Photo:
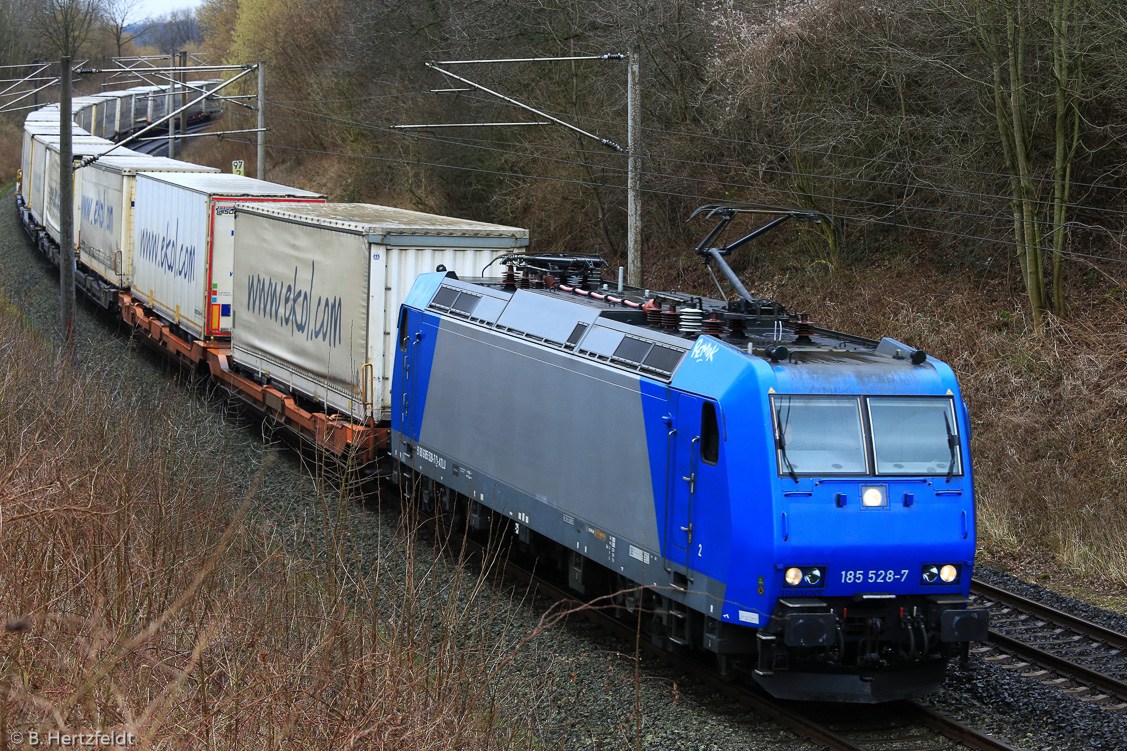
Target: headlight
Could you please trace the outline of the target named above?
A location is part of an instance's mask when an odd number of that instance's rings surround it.
[[[884,486],[861,486],[861,496],[862,506],[870,508],[883,507],[887,505],[887,497]]]
[[[923,584],[949,584],[958,583],[961,575],[961,567],[957,564],[927,564],[922,567],[921,576],[921,580]]]
[[[812,587],[817,587],[823,585],[824,573],[823,568],[816,566],[811,567],[790,567],[786,569],[784,576],[786,584],[791,587],[805,586]]]

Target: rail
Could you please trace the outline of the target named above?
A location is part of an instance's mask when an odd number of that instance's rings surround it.
[[[1018,751],[1015,747],[913,702],[903,701],[881,706],[892,719],[891,723],[874,731],[872,727],[859,727],[857,721],[845,720],[837,727],[831,727],[813,717],[825,705],[808,706],[801,703],[776,700],[755,686],[734,682],[721,676],[716,669],[688,655],[671,652],[655,645],[634,625],[628,624],[610,614],[610,598],[606,598],[607,607],[578,601],[574,594],[506,556],[501,556],[500,572],[525,584],[557,603],[574,603],[576,614],[664,661],[673,668],[690,676],[733,701],[820,747],[834,751],[954,751],[958,749],[972,749],[976,751]],[[491,554],[486,545],[466,537],[464,543],[471,554],[483,560]],[[847,709],[852,713],[858,707],[850,704]]]
[[[1115,631],[976,579],[971,586],[971,593],[991,610],[991,626],[988,645],[977,650],[979,657],[1023,672],[1023,676],[1059,686],[1068,693],[1116,711],[1127,711],[1127,682],[1114,674],[1127,677],[1123,654],[1127,647],[1127,635]]]

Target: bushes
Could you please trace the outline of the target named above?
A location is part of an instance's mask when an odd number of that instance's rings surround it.
[[[143,741],[193,748],[349,747],[352,743],[391,748],[519,748],[531,742],[531,733],[495,708],[497,690],[512,690],[491,677],[492,668],[511,654],[520,635],[497,640],[496,609],[478,577],[457,566],[428,577],[434,551],[418,555],[410,534],[399,534],[375,551],[355,543],[356,514],[351,498],[322,487],[320,524],[292,529],[255,516],[263,498],[256,480],[245,493],[214,449],[212,437],[193,432],[171,398],[158,413],[143,413],[130,402],[129,389],[106,389],[104,375],[71,372],[60,365],[51,349],[4,313],[0,317],[0,596],[7,624],[0,633],[0,731],[128,731]],[[320,525],[321,562],[303,554]]]
[[[0,185],[5,186],[14,181],[21,164],[22,130],[4,118],[0,118]]]

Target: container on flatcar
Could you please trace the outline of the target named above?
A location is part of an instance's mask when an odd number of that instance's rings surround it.
[[[97,104],[103,100],[100,97],[90,96],[84,97],[75,97],[72,101],[72,113],[74,122],[80,127],[96,135],[101,136],[100,127],[96,126],[95,121],[96,120],[95,113]]]
[[[211,99],[201,99],[199,98],[217,87],[223,81],[219,80],[202,80],[198,81],[191,81],[186,84],[187,88],[183,104],[187,104],[200,99],[183,112],[189,121],[204,119],[211,116],[213,112],[209,110]]]
[[[203,116],[208,117],[217,116],[222,113],[222,101],[218,96],[214,94],[203,102]],[[199,82],[198,84],[210,92],[214,92],[222,82],[221,78]]]
[[[59,166],[58,159],[58,147],[62,137],[56,133],[34,135],[31,140],[31,159],[29,174],[25,176],[28,187],[28,207],[32,217],[38,225],[47,226],[45,215],[45,203],[49,200],[52,187],[57,190]],[[112,147],[113,143],[104,139],[92,136],[72,136],[72,150],[74,155],[87,155],[91,153],[102,153]]]
[[[25,118],[25,123],[29,123],[43,121],[54,122],[58,123],[60,111],[58,104],[52,105],[48,105],[40,109],[29,112]]]
[[[60,210],[60,176],[59,163],[60,149],[57,141],[52,141],[47,145],[45,166],[43,219],[42,223],[54,241],[59,242],[61,217]],[[79,224],[82,189],[87,170],[84,168],[73,171],[73,218],[74,238],[77,243],[77,229]],[[100,143],[72,143],[72,155],[76,159],[103,154],[115,146],[102,138]],[[114,155],[131,156],[144,156],[127,148],[119,147],[114,150]]]
[[[393,336],[400,308],[417,276],[441,265],[462,277],[475,276],[495,258],[528,245],[528,230],[380,206],[360,204],[240,205],[236,214],[234,296],[236,323],[232,341],[232,358],[240,366],[361,421],[388,417],[394,352]]]
[[[112,140],[116,138],[118,133],[118,115],[121,102],[121,94],[117,92],[104,92],[105,103],[101,110],[101,135]]]
[[[316,193],[231,174],[167,173],[140,173],[136,176],[131,289],[134,297],[162,317],[179,326],[191,337],[207,340],[229,339],[231,328],[231,284],[235,205],[239,202],[264,203],[287,202],[324,202],[325,197]]]
[[[154,123],[179,108],[183,103],[183,91],[178,90],[174,93],[169,85],[164,87],[154,87],[148,98],[148,123]]]
[[[31,203],[31,191],[34,157],[33,139],[37,136],[59,136],[60,128],[57,118],[53,121],[45,119],[26,122],[24,126],[23,147],[21,154],[21,175],[20,194],[23,200],[24,205],[29,207]],[[72,130],[72,137],[89,137],[89,133],[75,126]]]
[[[80,189],[76,189],[77,212],[75,225],[79,251],[79,260],[112,286],[121,289],[128,288],[132,277],[133,217],[136,177],[139,172],[218,173],[217,169],[172,159],[139,155],[118,156],[114,153],[78,171],[82,176]]]
[[[133,125],[134,129],[143,127],[150,122],[150,111],[152,99],[159,96],[162,89],[156,86],[149,86],[145,87],[136,87],[130,91],[134,93],[133,100]]]
[[[103,127],[103,135],[108,138],[115,139],[128,132],[132,129],[132,93],[128,90],[120,91],[104,92],[103,96],[108,99],[104,108]]]
[[[94,101],[86,106],[91,108],[91,132],[95,135],[110,139],[114,138],[114,132],[111,128],[107,133],[106,124],[106,112],[117,107],[116,97],[102,93],[88,98]]]

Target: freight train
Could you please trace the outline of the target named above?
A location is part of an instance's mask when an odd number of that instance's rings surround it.
[[[607,284],[599,258],[530,253],[524,229],[371,205],[331,203],[318,194],[119,150],[76,170],[74,257],[80,286],[94,301],[122,318],[145,342],[186,367],[201,370],[264,417],[319,449],[396,481],[405,496],[447,523],[504,535],[557,567],[577,594],[609,595],[616,610],[639,620],[655,643],[712,656],[721,673],[752,679],[780,698],[872,703],[925,694],[939,687],[949,661],[986,636],[987,613],[967,606],[974,561],[975,513],[967,412],[951,367],[891,338],[876,341],[818,328],[777,302],[752,298],[724,260],[730,252],[786,220],[825,221],[809,212],[768,212],[768,225],[719,248],[716,239],[746,209],[711,205],[701,213],[717,222],[696,252],[724,273],[736,293],[731,301]],[[72,127],[78,154],[99,155],[111,145],[47,107],[27,118],[17,206],[32,240],[52,259],[71,261],[58,246],[58,128]],[[99,101],[74,103],[78,123]]]

